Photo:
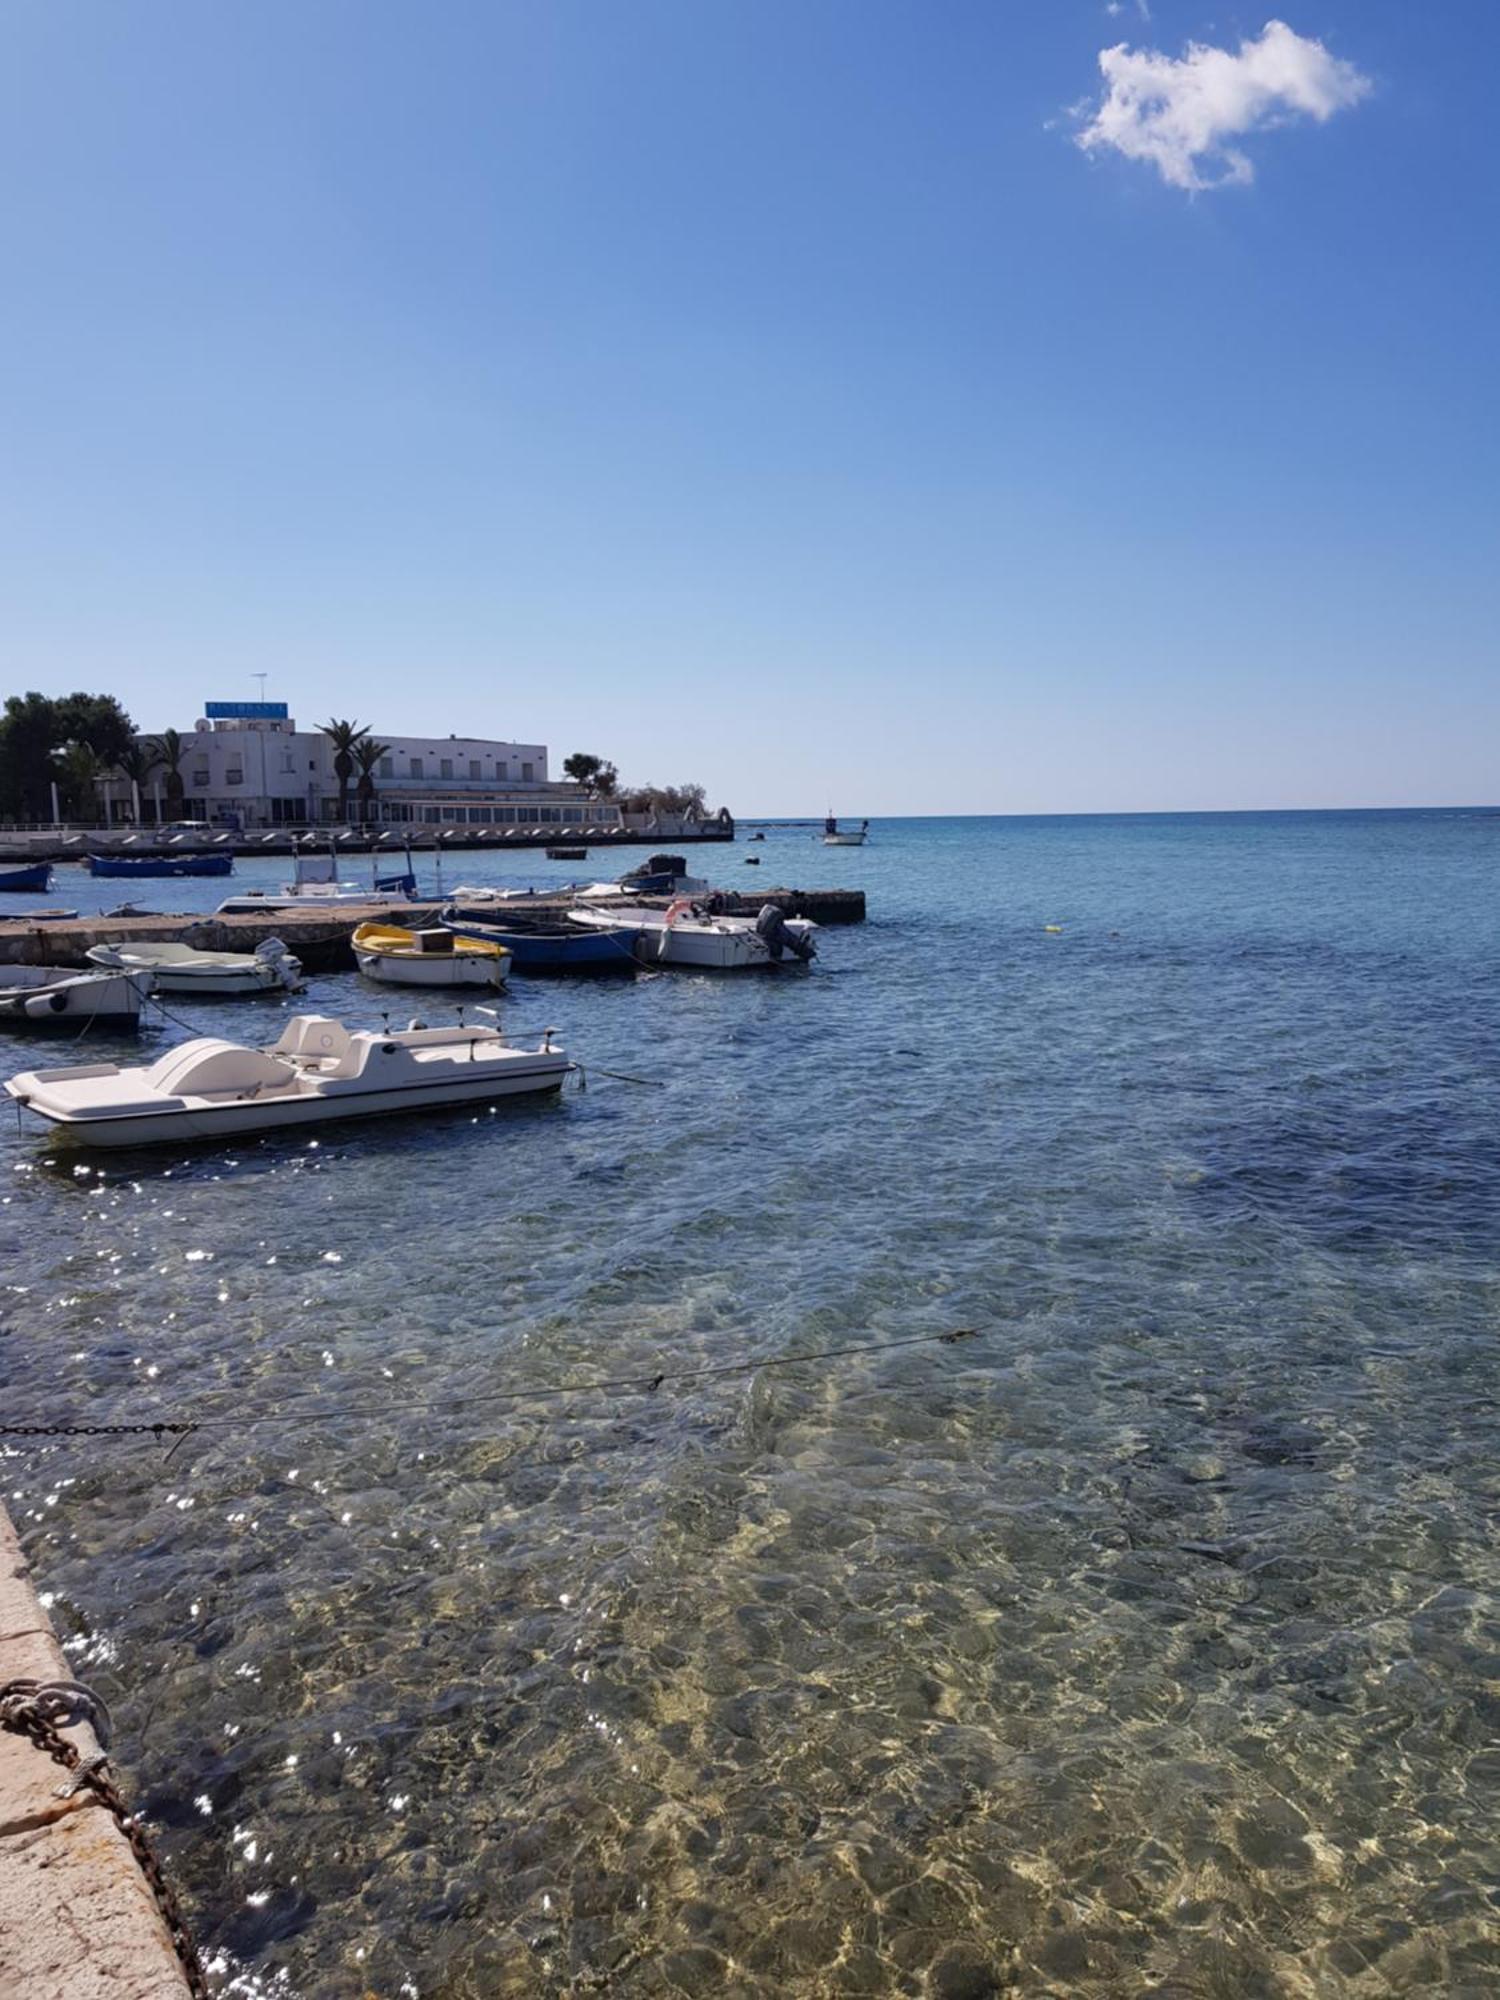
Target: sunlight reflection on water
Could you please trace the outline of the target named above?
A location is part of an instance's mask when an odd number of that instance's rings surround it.
[[[592,1062],[663,1077],[665,1092],[599,1083],[558,1103],[178,1155],[89,1162],[6,1131],[3,1336],[11,1418],[218,1416],[174,1456],[102,1442],[7,1454],[6,1490],[73,1660],[111,1701],[128,1778],[189,1898],[224,1989],[249,1994],[814,1993],[1477,1993],[1496,1984],[1500,1556],[1496,1556],[1497,1078],[1493,820],[1353,815],[1210,821],[901,823],[848,855],[771,835],[772,875],[865,882],[875,920],[826,936],[810,977],[514,987],[506,1025],[557,1023]],[[972,1325],[973,1343],[542,1405],[478,1400],[537,1382],[584,1383]],[[382,997],[353,976],[316,980],[305,1004],[376,1020]],[[216,1007],[216,1031],[271,1037],[282,1002]]]

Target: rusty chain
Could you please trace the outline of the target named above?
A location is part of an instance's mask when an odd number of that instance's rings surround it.
[[[194,1422],[156,1422],[106,1425],[71,1424],[51,1425],[0,1425],[0,1436],[21,1436],[25,1437],[58,1436],[150,1435],[158,1439],[167,1434],[188,1434],[199,1428]]]
[[[66,1798],[86,1789],[107,1809],[125,1838],[152,1893],[179,1960],[193,2000],[209,2000],[209,1990],[194,1940],[172,1889],[138,1819],[131,1814],[117,1786],[106,1773],[109,1718],[103,1702],[78,1682],[17,1679],[0,1686],[0,1726],[29,1740],[73,1776],[70,1783],[58,1788],[57,1796]],[[89,1720],[102,1747],[99,1755],[87,1759],[59,1733],[58,1722]]]

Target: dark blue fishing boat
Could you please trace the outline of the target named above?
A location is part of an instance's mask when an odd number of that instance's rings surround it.
[[[627,971],[636,967],[635,946],[640,930],[633,924],[583,929],[562,918],[541,914],[527,916],[519,912],[502,926],[466,920],[461,906],[450,904],[443,909],[444,922],[458,935],[498,944],[511,953],[511,969],[525,973]]]
[[[161,854],[123,856],[90,854],[86,858],[91,875],[99,877],[131,879],[149,877],[212,877],[229,875],[233,869],[233,856],[223,853],[185,853],[177,855]]]
[[[26,892],[46,894],[50,889],[51,867],[46,863],[24,865],[17,868],[0,869],[0,892]]]

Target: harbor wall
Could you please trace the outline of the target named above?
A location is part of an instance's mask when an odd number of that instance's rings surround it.
[[[326,852],[331,843],[340,855],[374,854],[398,859],[403,852],[499,852],[543,849],[553,846],[581,846],[588,849],[641,848],[672,850],[684,845],[733,842],[736,826],[710,819],[690,829],[625,827],[586,831],[577,825],[553,824],[510,828],[501,833],[485,828],[427,826],[396,830],[300,832],[254,831],[235,833],[211,825],[191,834],[157,834],[154,828],[78,828],[28,829],[0,827],[0,865],[42,861],[77,862],[88,853],[129,855],[156,851],[228,853],[237,857],[288,856],[298,852]]]
[[[0,1729],[0,1994],[27,2000],[189,2000],[189,1988],[156,1902],[123,1835],[107,1809],[86,1789],[66,1800],[55,1796],[67,1773],[28,1738]],[[0,1505],[0,1685],[19,1677],[53,1682],[73,1677],[36,1592],[10,1518]],[[86,1724],[67,1730],[86,1758],[99,1748]]]
[[[352,933],[359,924],[383,918],[409,928],[440,924],[440,904],[371,902],[367,905],[339,905],[337,911],[269,912],[246,915],[188,914],[141,917],[95,917],[37,923],[6,921],[0,909],[0,963],[86,967],[88,949],[102,943],[181,942],[203,950],[253,952],[266,938],[279,937],[310,972],[325,972],[353,968]],[[865,892],[845,889],[803,890],[772,888],[743,895],[726,895],[727,913],[754,916],[766,902],[826,926],[865,921]],[[517,900],[517,914],[563,914],[572,905],[568,899],[539,896]],[[640,903],[665,909],[668,898],[642,897]],[[495,911],[493,922],[503,927],[504,911]]]

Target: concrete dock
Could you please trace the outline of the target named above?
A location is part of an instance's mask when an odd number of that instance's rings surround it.
[[[193,913],[131,917],[94,917],[38,923],[5,920],[0,910],[0,963],[76,967],[86,965],[87,950],[100,943],[181,942],[206,950],[252,952],[266,937],[280,937],[310,972],[346,970],[354,965],[351,940],[354,929],[363,922],[384,918],[410,928],[441,923],[440,904],[374,902],[327,907],[226,916]],[[727,913],[753,916],[767,901],[826,926],[862,922],[866,915],[864,891],[837,889],[809,891],[759,888],[745,895],[725,895]],[[566,898],[538,896],[516,899],[516,914],[560,914],[572,906]],[[639,903],[665,909],[665,897],[641,897]],[[491,921],[503,927],[506,913],[497,909]]]
[[[185,2000],[190,1991],[165,1924],[130,1847],[107,1809],[86,1789],[65,1800],[56,1796],[67,1772],[28,1738],[0,1728],[0,1993],[23,2000]],[[0,1506],[0,1687],[12,1679],[67,1680],[73,1676],[36,1594],[10,1518]],[[86,1724],[66,1731],[86,1758],[99,1748]]]

